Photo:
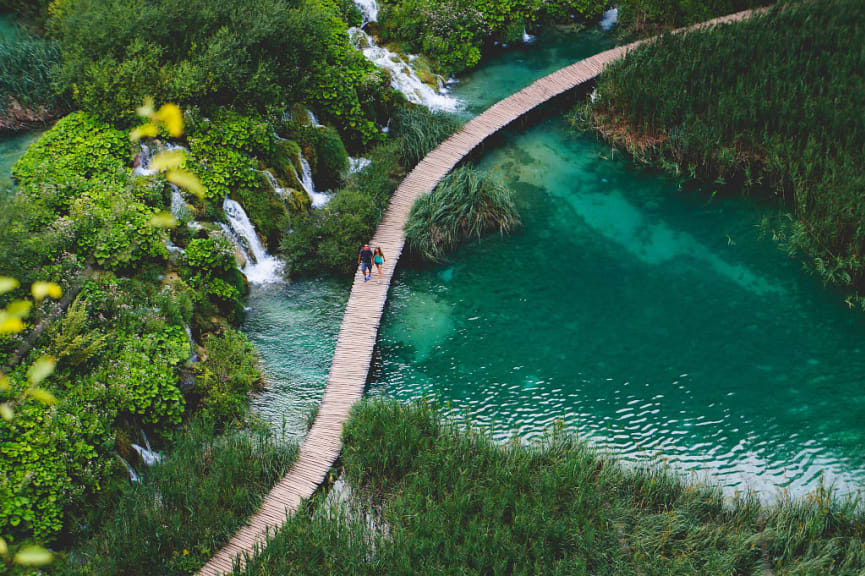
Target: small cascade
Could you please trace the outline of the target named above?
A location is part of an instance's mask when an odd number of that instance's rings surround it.
[[[311,167],[306,159],[301,156],[301,166],[302,168],[301,183],[304,189],[309,196],[312,202],[311,206],[314,208],[318,208],[324,206],[330,199],[330,195],[316,191],[313,180]]]
[[[349,157],[349,171],[351,174],[361,172],[365,168],[371,164],[371,160],[367,158],[359,157],[357,158],[353,157]]]
[[[366,26],[368,23],[377,21],[378,7],[376,0],[355,0],[355,5],[360,11],[363,17],[362,26]]]
[[[176,185],[171,184],[171,204],[170,209],[173,216],[179,221],[186,220],[189,216],[189,208],[179,189]]]
[[[141,430],[145,445],[145,448],[137,444],[131,444],[132,448],[137,452],[146,466],[149,467],[162,461],[162,455],[152,450],[148,439],[145,432]]]
[[[140,152],[136,158],[133,173],[137,175],[145,176],[154,175],[157,171],[150,168],[150,164],[154,155],[160,151],[187,150],[182,146],[174,144],[157,144],[153,146],[142,143],[140,145]]]
[[[280,186],[276,178],[269,170],[265,170],[260,171],[265,177],[275,193],[284,200],[288,200],[290,193],[288,189]]]
[[[602,30],[607,31],[613,28],[618,20],[618,8],[613,8],[608,10],[603,14],[601,19],[599,25]]]
[[[533,44],[536,38],[535,36],[528,33],[524,27],[524,29],[522,33],[522,42],[526,44]]]
[[[315,114],[309,109],[307,109],[308,119],[310,123],[310,125],[316,128],[320,128],[324,127],[324,125],[320,124]]]
[[[438,91],[423,83],[409,64],[397,54],[377,45],[372,37],[360,28],[354,27],[348,30],[353,45],[362,52],[365,57],[378,67],[387,70],[391,76],[391,86],[405,95],[406,99],[415,104],[422,104],[433,110],[439,110],[452,112],[457,110],[461,104],[460,101],[446,94],[446,89],[441,82]]]
[[[140,482],[141,478],[132,466],[123,457],[118,454],[117,456],[124,465],[129,475],[131,482],[136,483]]]
[[[190,326],[186,324],[185,331],[187,335],[190,347],[191,353],[188,363],[189,365],[193,364],[199,360],[199,357],[196,351],[196,344],[192,334]]]
[[[223,229],[227,235],[243,253],[247,261],[243,271],[250,283],[255,284],[266,284],[282,281],[283,262],[267,253],[258,237],[254,227],[240,204],[226,196],[223,206],[229,225],[222,225]]]

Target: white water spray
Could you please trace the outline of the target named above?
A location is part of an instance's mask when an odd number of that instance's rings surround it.
[[[535,36],[528,33],[524,27],[524,29],[522,33],[522,42],[526,44],[531,44],[535,41],[536,37]]]
[[[611,29],[618,21],[618,8],[612,8],[603,14],[599,24],[602,30],[607,31]]]
[[[242,270],[251,284],[265,284],[279,282],[282,278],[283,262],[267,253],[247,215],[239,203],[226,197],[223,204],[223,208],[229,222],[228,226],[222,225],[226,234],[245,255],[247,262]]]
[[[314,208],[318,208],[324,206],[330,199],[330,195],[316,191],[313,180],[311,167],[306,159],[301,156],[301,165],[302,169],[301,184],[312,201],[311,206]]]
[[[362,157],[349,157],[349,171],[351,174],[360,172],[372,163],[370,159]]]
[[[117,454],[117,456],[123,464],[127,471],[129,475],[131,482],[136,483],[140,482],[140,477],[133,467],[121,456]]]
[[[162,455],[152,449],[145,432],[141,430],[145,445],[145,447],[133,443],[131,446],[139,455],[146,466],[149,467],[162,461]]]
[[[457,99],[447,95],[445,85],[440,82],[439,89],[435,90],[422,82],[415,72],[407,62],[397,54],[377,45],[372,37],[364,31],[357,27],[349,29],[349,36],[354,46],[363,53],[365,57],[378,67],[387,70],[391,76],[391,86],[405,95],[407,100],[415,104],[422,104],[433,110],[439,110],[452,112],[457,110],[462,103]]]
[[[362,26],[364,26],[370,22],[377,22],[378,6],[376,0],[355,0],[355,5],[360,11],[363,17]]]

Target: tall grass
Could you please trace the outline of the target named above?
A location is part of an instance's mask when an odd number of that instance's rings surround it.
[[[108,503],[111,517],[99,519],[105,522],[91,537],[72,549],[54,570],[63,576],[136,575],[181,575],[193,573],[230,538],[233,533],[258,506],[266,492],[286,471],[296,456],[296,447],[277,443],[265,433],[237,432],[217,437],[212,425],[197,419],[179,433],[171,450],[163,456],[163,462],[147,470],[142,483],[125,485],[115,502]]]
[[[460,128],[461,124],[457,117],[444,112],[433,112],[422,106],[401,108],[395,116],[393,122],[393,133],[399,143],[400,155],[403,165],[410,168],[420,162],[424,157],[452,134]]]
[[[520,218],[509,190],[502,187],[489,176],[473,167],[461,166],[446,176],[430,194],[423,196],[416,201],[405,227],[407,244],[410,250],[428,260],[436,262],[444,261],[446,255],[467,240],[480,238],[485,234],[496,231],[502,234],[509,233],[520,225]]]
[[[61,102],[52,85],[56,70],[61,58],[59,49],[54,41],[27,36],[23,33],[12,41],[0,42],[0,129],[12,130],[44,121],[56,114]]]
[[[865,4],[857,0],[821,0],[787,4],[746,21],[686,34],[668,36],[633,51],[607,68],[598,81],[597,98],[576,116],[596,127],[608,138],[646,161],[660,164],[676,174],[782,196],[793,216],[771,224],[772,232],[795,252],[801,253],[827,282],[865,291],[865,207],[862,192],[865,187],[865,118],[860,107],[865,90],[865,54],[860,47],[865,44]]]
[[[497,445],[481,434],[441,421],[435,407],[428,404],[403,405],[387,400],[367,400],[358,407],[345,430],[344,471],[359,497],[340,508],[327,510],[321,494],[292,518],[263,553],[234,575],[259,576],[290,574],[590,574],[594,575],[793,574],[859,575],[865,567],[865,517],[855,502],[835,500],[824,490],[805,499],[766,505],[749,496],[727,501],[717,488],[690,485],[661,469],[627,469],[595,454],[568,434],[554,430],[543,444],[525,447],[518,444]],[[371,526],[356,511],[361,504],[378,516]]]

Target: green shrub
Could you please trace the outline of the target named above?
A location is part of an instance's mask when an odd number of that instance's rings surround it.
[[[520,218],[509,191],[501,187],[487,175],[472,167],[461,166],[446,176],[430,194],[421,197],[415,202],[405,227],[407,248],[430,261],[439,262],[465,241],[480,238],[485,234],[495,231],[505,235],[520,225]]]
[[[132,122],[135,108],[149,95],[159,102],[171,101],[185,107],[197,104],[208,111],[222,105],[261,112],[285,102],[307,102],[352,142],[362,146],[381,137],[366,105],[370,92],[386,100],[387,78],[350,45],[345,21],[340,17],[341,8],[334,3],[309,0],[255,0],[239,3],[216,3],[203,0],[160,0],[144,3],[133,0],[94,3],[87,0],[70,0],[57,9],[50,25],[60,39],[63,58],[58,82],[82,109],[114,122]]]
[[[317,187],[323,190],[335,188],[343,182],[348,172],[348,154],[338,134],[329,128],[317,129],[316,156],[317,161],[313,175]]]
[[[104,525],[73,550],[51,570],[63,575],[107,576],[121,574],[129,576],[179,576],[193,573],[232,536],[234,532],[257,507],[270,487],[281,478],[295,458],[296,447],[279,443],[264,433],[235,432],[223,437],[217,436],[213,424],[199,418],[176,433],[171,449],[163,453],[162,462],[144,471],[143,481],[135,484],[125,483],[115,502],[108,502],[100,519]]]
[[[231,321],[240,321],[243,308],[241,297],[246,293],[242,275],[236,266],[233,247],[228,240],[218,234],[205,238],[196,238],[190,241],[181,262],[181,275],[199,294],[199,306],[208,301],[212,301]]]
[[[201,361],[195,364],[194,368],[196,379],[194,392],[200,397],[200,415],[222,425],[245,417],[248,405],[247,395],[262,379],[258,366],[260,360],[257,351],[242,332],[228,328],[221,335],[208,335],[204,341],[204,353]]]
[[[130,156],[130,144],[125,134],[83,112],[76,112],[62,119],[30,146],[20,160],[13,166],[12,175],[21,184],[55,184],[60,185],[69,179],[110,179],[129,164]]]
[[[325,206],[307,215],[295,218],[292,222],[293,231],[283,236],[281,248],[288,273],[295,276],[329,273],[340,275],[352,274],[357,265],[357,254],[361,245],[371,237],[383,211],[376,207],[374,198],[364,192],[344,188]]]

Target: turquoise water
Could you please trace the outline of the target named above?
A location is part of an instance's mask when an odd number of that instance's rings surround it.
[[[446,413],[469,416],[499,438],[535,439],[558,420],[599,446],[632,461],[659,459],[704,478],[710,476],[730,489],[750,487],[768,495],[784,488],[797,495],[825,480],[845,491],[862,489],[865,469],[865,319],[845,307],[841,297],[804,273],[799,262],[787,258],[757,228],[763,215],[777,208],[741,198],[723,198],[687,189],[663,175],[635,168],[590,137],[575,136],[560,119],[549,119],[524,132],[513,132],[482,158],[481,165],[514,189],[525,226],[509,238],[490,238],[459,250],[445,266],[400,270],[392,289],[371,377],[370,392],[407,399],[433,395],[444,401]],[[246,328],[264,356],[271,388],[256,401],[260,410],[278,425],[284,415],[300,427],[305,410],[320,399],[349,285],[321,280],[279,287],[254,288]],[[610,39],[595,30],[577,35],[549,34],[532,46],[505,51],[453,86],[453,93],[467,103],[467,116],[567,63],[609,47]]]
[[[23,133],[8,135],[0,134],[0,192],[12,184],[10,172],[12,166],[23,154],[29,145],[38,138],[40,131],[31,131]],[[11,15],[0,13],[0,41],[13,41],[19,36],[20,32]]]

